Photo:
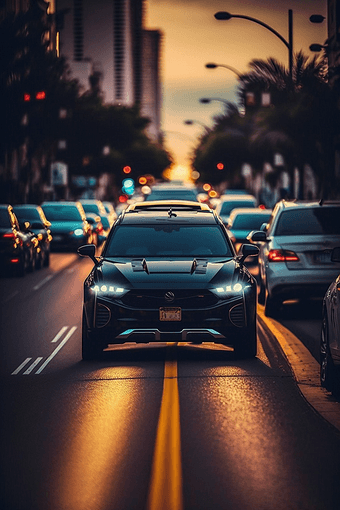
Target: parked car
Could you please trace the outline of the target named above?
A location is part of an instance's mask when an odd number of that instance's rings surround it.
[[[245,258],[258,254],[258,247],[249,244],[242,247],[238,258],[221,219],[205,204],[186,202],[154,202],[137,203],[129,206],[120,216],[112,228],[100,258],[95,258],[95,245],[79,247],[79,255],[91,257],[94,267],[84,283],[84,299],[82,323],[82,357],[86,360],[98,357],[108,345],[133,341],[139,342],[173,340],[199,343],[209,340],[233,346],[236,356],[251,358],[256,355],[256,316],[257,294],[256,281],[244,264]]]
[[[322,325],[320,343],[320,379],[321,385],[334,394],[340,396],[340,273],[332,282],[327,290],[323,299],[322,314]],[[340,263],[340,247],[332,250],[331,261]]]
[[[271,209],[251,208],[237,208],[233,209],[229,217],[227,228],[232,240],[234,243],[237,250],[241,244],[247,242],[247,237],[250,232],[254,230],[260,230],[263,223],[267,223],[269,221],[272,211]]]
[[[47,219],[42,209],[39,205],[27,204],[14,206],[14,211],[20,223],[30,222],[29,229],[32,233],[33,232],[39,243],[37,250],[37,268],[48,267],[50,260],[50,245],[52,240],[51,229],[50,231],[51,224]]]
[[[37,253],[38,241],[34,234],[28,231],[28,224],[20,226],[12,206],[8,204],[0,204],[0,257],[1,269],[8,270],[13,274],[19,276],[24,276],[27,271],[33,271],[35,268]]]
[[[238,208],[249,208],[253,209],[257,207],[257,202],[256,198],[252,195],[246,195],[244,194],[240,195],[229,194],[220,196],[220,201],[216,208],[216,212],[221,218],[224,224],[227,225],[229,220],[229,217],[233,209]]]
[[[331,258],[333,248],[340,246],[340,202],[332,203],[323,202],[291,201],[281,200],[275,206],[269,222],[262,231],[255,231],[248,236],[248,240],[259,244],[259,283],[260,287],[259,302],[265,304],[265,312],[269,317],[278,315],[282,301],[289,299],[307,299],[313,297],[322,299],[330,283],[340,271],[340,263]]]
[[[86,214],[91,213],[95,214],[100,216],[103,227],[103,235],[107,236],[113,223],[113,221],[107,213],[103,204],[100,200],[92,199],[80,199],[80,203],[81,203],[84,209]]]
[[[75,250],[80,246],[87,243],[92,243],[93,237],[91,225],[87,222],[84,209],[79,201],[53,201],[51,202],[44,202],[41,206],[47,219],[51,224],[52,239],[51,246],[51,250]]]

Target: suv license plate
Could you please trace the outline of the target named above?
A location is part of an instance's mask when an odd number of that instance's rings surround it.
[[[159,308],[159,320],[162,321],[181,321],[181,308],[177,307],[171,307],[173,308],[167,307],[163,307]]]

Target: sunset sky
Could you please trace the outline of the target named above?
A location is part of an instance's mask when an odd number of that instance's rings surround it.
[[[146,22],[147,28],[161,30],[163,34],[161,57],[161,72],[163,96],[162,125],[166,140],[167,147],[175,156],[177,165],[186,166],[196,139],[205,128],[199,124],[185,125],[184,120],[194,120],[211,127],[213,120],[213,116],[224,111],[223,103],[216,101],[205,105],[198,102],[201,97],[220,98],[236,102],[237,75],[224,68],[206,69],[204,64],[211,62],[231,66],[242,73],[249,70],[248,65],[252,59],[266,59],[272,56],[288,66],[288,50],[281,40],[264,27],[248,20],[234,18],[228,21],[217,21],[214,17],[215,12],[222,11],[253,17],[269,25],[288,40],[288,10],[293,9],[293,48],[295,53],[302,49],[306,55],[313,56],[308,47],[313,43],[324,44],[327,37],[327,27],[326,20],[321,24],[312,24],[309,20],[310,14],[321,14],[326,17],[327,7],[327,0],[148,0]]]

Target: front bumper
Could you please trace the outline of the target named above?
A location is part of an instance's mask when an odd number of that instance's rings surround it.
[[[86,315],[89,329],[105,343],[123,343],[129,341],[139,342],[152,341],[190,341],[194,342],[211,341],[218,341],[222,338],[226,344],[229,338],[232,346],[235,333],[248,326],[250,317],[252,321],[256,311],[256,297],[247,300],[243,292],[239,297],[228,300],[217,299],[214,305],[204,308],[195,308],[181,307],[181,321],[160,321],[160,308],[135,308],[124,305],[121,300],[108,300],[101,298],[95,298],[91,304],[85,302]]]

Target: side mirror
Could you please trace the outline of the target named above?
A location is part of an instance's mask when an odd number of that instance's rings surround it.
[[[80,256],[87,257],[91,258],[95,265],[98,265],[99,263],[98,259],[95,256],[95,254],[96,248],[94,244],[87,244],[89,245],[84,245],[78,248],[77,251]]]
[[[263,231],[253,231],[249,233],[247,237],[247,240],[251,242],[267,242],[267,236],[265,232]]]
[[[239,252],[239,260],[240,264],[244,264],[243,263],[248,256],[257,256],[259,252],[259,248],[256,246],[252,244],[243,244],[240,249]]]
[[[268,223],[263,223],[260,228],[260,231],[266,231],[267,229],[267,227]]]
[[[31,227],[31,225],[29,221],[24,221],[26,222],[20,222],[19,224],[20,230],[22,230],[24,232],[29,232],[29,230]]]

